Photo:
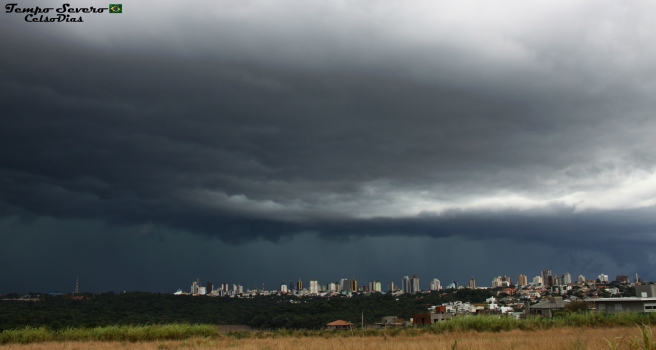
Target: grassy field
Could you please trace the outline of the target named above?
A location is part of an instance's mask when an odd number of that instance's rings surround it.
[[[656,325],[656,314],[640,314],[630,313],[609,315],[591,314],[573,314],[563,317],[549,319],[535,318],[523,320],[494,316],[459,317],[448,321],[424,327],[407,327],[388,329],[357,329],[345,331],[310,330],[282,330],[247,332],[220,333],[215,325],[189,325],[185,324],[130,326],[118,326],[53,330],[44,327],[7,330],[0,333],[0,344],[9,345],[47,343],[51,348],[55,344],[86,344],[95,348],[101,345],[110,347],[119,344],[131,344],[137,348],[142,345],[146,348],[156,342],[165,341],[162,346],[183,347],[195,344],[199,346],[237,342],[248,348],[248,341],[265,342],[264,348],[271,348],[269,340],[274,344],[283,343],[292,346],[296,340],[305,342],[314,339],[319,343],[330,340],[326,345],[365,340],[385,347],[386,340],[393,339],[409,346],[414,343],[410,339],[416,339],[418,344],[433,339],[442,343],[448,339],[455,339],[462,334],[467,334],[462,340],[470,343],[471,339],[485,338],[491,341],[521,335],[531,337],[560,332],[564,334],[571,332],[583,334],[601,334],[606,336],[586,338],[585,343],[604,341],[604,337],[610,340],[616,335],[609,335],[620,330],[622,336],[628,336],[628,331],[638,332],[636,325]],[[574,345],[578,339],[569,339]],[[520,339],[515,339],[518,345]]]
[[[299,349],[327,350],[342,349],[364,350],[369,349],[393,350],[406,349],[416,350],[431,349],[456,349],[489,350],[514,349],[557,350],[610,349],[604,338],[618,344],[623,339],[616,349],[632,349],[630,342],[634,341],[635,349],[643,349],[636,340],[640,333],[638,327],[633,327],[597,328],[581,328],[569,327],[536,331],[525,331],[517,330],[493,333],[487,332],[453,332],[441,334],[431,334],[390,336],[380,335],[376,336],[344,337],[283,337],[258,339],[252,338],[239,339],[230,337],[207,337],[182,340],[132,342],[74,342],[68,341],[25,344],[7,344],[0,346],[0,349],[41,350],[124,349],[144,350],[151,349],[203,349],[268,350]]]

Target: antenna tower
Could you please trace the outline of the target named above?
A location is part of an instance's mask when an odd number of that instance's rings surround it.
[[[73,294],[78,294],[79,292],[79,276],[76,276],[76,277],[75,293]]]

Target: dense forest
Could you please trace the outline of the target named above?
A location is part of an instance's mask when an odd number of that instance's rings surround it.
[[[73,300],[68,296],[48,296],[41,302],[0,301],[0,330],[32,326],[47,326],[54,329],[73,327],[91,327],[111,325],[135,325],[177,323],[232,324],[242,324],[261,329],[290,328],[315,329],[337,319],[349,320],[359,324],[363,314],[365,323],[380,322],[380,317],[394,315],[408,320],[413,314],[426,312],[426,307],[456,300],[480,303],[493,294],[487,290],[462,289],[448,292],[393,296],[386,294],[359,295],[324,298],[319,297],[267,296],[258,296],[251,298],[237,298],[175,295],[143,292],[88,294],[88,300]]]

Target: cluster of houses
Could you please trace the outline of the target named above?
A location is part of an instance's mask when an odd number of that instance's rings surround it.
[[[381,322],[366,326],[372,328],[381,328],[432,324],[449,320],[460,315],[491,314],[504,314],[511,317],[521,318],[528,317],[553,317],[555,311],[564,309],[568,304],[576,301],[585,303],[587,309],[593,309],[606,313],[635,312],[656,312],[656,284],[635,285],[636,297],[578,298],[564,298],[560,295],[553,295],[538,303],[531,305],[530,301],[523,302],[521,311],[516,307],[499,305],[496,298],[492,297],[486,300],[486,303],[474,304],[459,301],[446,303],[439,306],[430,306],[426,313],[413,315],[411,319],[407,321],[394,316],[382,317]],[[338,320],[325,325],[329,329],[348,329],[357,326],[349,321]]]

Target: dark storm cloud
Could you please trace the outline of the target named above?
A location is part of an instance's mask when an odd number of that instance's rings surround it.
[[[153,24],[159,36],[137,28],[140,23],[125,15],[111,37],[99,40],[103,28],[89,18],[86,32],[59,26],[46,33],[19,21],[2,23],[3,53],[0,57],[2,126],[0,133],[0,196],[3,215],[102,220],[113,225],[155,225],[214,236],[228,242],[247,242],[259,237],[274,241],[304,232],[316,232],[321,237],[339,240],[362,236],[413,235],[444,237],[458,235],[473,239],[497,237],[552,244],[562,241],[608,251],[614,243],[653,245],[656,184],[654,147],[653,50],[643,46],[651,37],[636,10],[636,24],[601,13],[575,27],[572,16],[563,20],[565,30],[550,28],[541,20],[532,27],[523,22],[508,30],[500,19],[475,27],[452,24],[463,31],[428,33],[420,29],[434,29],[428,16],[417,19],[416,28],[408,25],[414,11],[389,17],[393,23],[406,25],[387,28],[364,14],[328,8],[326,17],[342,20],[349,33],[337,30],[340,25],[290,15],[289,23],[279,11],[267,18],[257,9],[242,17],[221,14],[215,22],[204,12],[195,24],[175,19],[170,26]],[[603,19],[610,19],[616,29],[603,27]]]

